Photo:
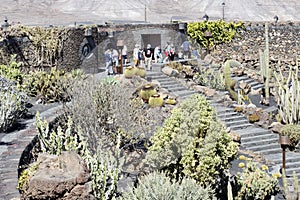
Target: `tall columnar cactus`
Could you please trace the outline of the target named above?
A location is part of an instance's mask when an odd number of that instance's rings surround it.
[[[299,123],[300,117],[300,84],[298,80],[298,68],[294,71],[291,66],[290,66],[288,78],[286,79],[283,74],[280,68],[278,73],[274,73],[274,75],[276,82],[276,99],[278,106],[278,112],[281,120],[285,123],[290,124],[288,123],[295,124]]]
[[[234,60],[227,60],[225,63],[224,70],[225,86],[226,89],[229,93],[231,97],[232,98],[237,101],[239,101],[239,97],[238,93],[234,91],[235,79],[234,81],[231,77],[231,73],[230,68],[235,65],[240,65],[240,63]]]
[[[264,103],[265,105],[269,105],[270,93],[269,85],[270,79],[271,70],[269,66],[269,44],[268,29],[268,25],[266,22],[265,27],[265,49],[263,53],[261,50],[259,51],[260,57],[260,73],[265,86],[265,99]]]

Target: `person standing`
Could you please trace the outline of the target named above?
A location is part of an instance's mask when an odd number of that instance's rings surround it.
[[[111,75],[113,73],[112,70],[112,51],[109,49],[108,48],[105,52],[105,56],[106,70],[107,75]]]
[[[161,63],[162,61],[162,55],[160,46],[156,46],[154,50],[154,59],[155,63],[159,63],[157,62]]]
[[[190,53],[191,55],[190,50],[191,52],[191,47],[189,41],[186,40],[183,42],[181,47],[183,48],[184,54],[184,58],[186,59],[190,58]]]
[[[133,52],[134,65],[135,67],[139,66],[140,62],[139,64],[139,46],[140,45],[136,44],[134,49]]]
[[[123,62],[126,66],[127,62],[127,47],[125,44],[122,49],[122,60],[125,62]]]
[[[143,53],[145,61],[146,68],[150,71],[152,69],[152,65],[151,67],[153,53],[152,52],[151,45],[149,44],[147,44],[147,48],[145,49]]]
[[[113,68],[113,73],[116,74],[117,72],[117,68],[119,64],[119,53],[117,49],[113,49],[112,54]]]

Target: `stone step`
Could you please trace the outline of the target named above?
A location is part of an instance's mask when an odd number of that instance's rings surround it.
[[[161,83],[166,82],[172,82],[177,83],[179,82],[174,79],[170,79],[172,78],[162,76],[160,77],[156,76],[158,77],[152,77],[152,80],[155,80]]]
[[[292,152],[289,152],[287,149],[286,156],[286,163],[290,163],[299,162],[300,160],[300,154]],[[266,157],[267,159],[272,161],[273,162],[275,163],[273,164],[281,164],[282,162],[282,150],[280,147],[280,152],[278,154],[270,155]]]
[[[252,82],[249,83],[249,84],[251,87],[252,88],[258,85],[262,85],[262,84],[256,81]]]
[[[250,122],[246,119],[238,119],[240,120],[229,121],[225,122],[226,125],[230,127],[232,126],[239,125],[247,124]]]
[[[260,84],[256,85],[252,87],[250,87],[254,90],[256,90],[264,87],[264,84]]]
[[[271,133],[270,131],[259,127],[257,127],[253,125],[251,128],[249,128],[241,130],[235,132],[241,136],[241,138],[247,137],[246,138],[254,136],[263,135],[267,134],[265,133],[267,132]]]
[[[245,76],[232,76],[233,79],[237,81],[239,81],[249,79],[249,77]]]
[[[255,150],[251,150],[253,151],[264,156],[264,157],[268,155],[271,155],[280,153],[281,150],[278,148],[272,148],[274,149],[269,149]]]
[[[255,152],[261,153],[265,155],[266,152],[270,152],[270,151],[274,150],[274,152],[281,152],[281,149],[279,144],[277,143],[273,143],[271,144],[267,144],[256,146],[247,147],[247,149]]]
[[[224,114],[220,116],[218,115],[219,118],[226,123],[229,122],[234,121],[241,120],[245,119],[245,116],[235,113],[234,115],[232,112],[232,115]]]
[[[300,170],[300,159],[296,159],[299,161],[288,162],[287,160],[286,165],[286,169],[296,169]]]
[[[288,169],[287,164],[286,162],[286,167],[285,171],[287,176],[291,176],[292,177],[293,176],[293,172],[295,172],[297,177],[298,177],[298,180],[300,176],[300,168],[299,167],[295,168],[289,168]],[[299,179],[298,181],[299,183]]]
[[[173,93],[176,97],[187,98],[192,95],[197,93],[199,93],[194,91],[188,90],[184,90],[183,91],[179,91],[173,92]]]
[[[249,84],[253,82],[257,82],[257,81],[248,77],[249,78],[242,80],[246,83]]]
[[[250,127],[253,127],[254,125],[249,123],[247,124],[240,124],[236,125],[228,126],[229,127],[233,130],[236,131],[246,129]]]
[[[185,91],[188,90],[186,88],[182,86],[178,86],[178,87],[171,88],[167,88],[169,92],[173,92],[172,93],[174,92]]]
[[[250,141],[246,142],[242,141],[242,146],[246,148],[249,147],[255,147],[263,145],[274,144],[278,144],[278,139],[276,138],[269,138],[265,139],[262,139]]]
[[[244,143],[255,141],[258,141],[268,139],[276,139],[278,143],[278,138],[279,138],[278,134],[271,133],[268,131],[266,131],[265,134],[263,134],[252,136],[247,137],[245,136],[241,137],[241,142]]]
[[[221,106],[223,107],[217,107],[217,111],[216,109],[218,115],[227,114],[225,113],[230,113],[234,112],[232,108],[225,107]]]
[[[159,82],[161,87],[163,87],[167,89],[167,88],[172,87],[183,86],[177,82],[171,81],[169,82]]]
[[[223,121],[225,118],[235,117],[236,116],[240,116],[244,117],[244,116],[237,114],[239,113],[233,112],[229,112],[227,113],[217,114],[218,118]]]

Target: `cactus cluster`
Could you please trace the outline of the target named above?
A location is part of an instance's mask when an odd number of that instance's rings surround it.
[[[288,124],[295,124],[299,123],[300,117],[300,84],[298,80],[298,68],[295,69],[295,72],[292,68],[292,66],[290,66],[288,78],[286,78],[280,68],[278,73],[275,72],[274,75],[276,81],[275,84],[276,88],[275,86],[276,99],[278,107],[278,112],[280,119],[281,122]]]
[[[0,130],[2,131],[6,131],[12,127],[18,119],[19,119],[27,112],[27,108],[26,106],[28,102],[28,98],[27,95],[17,90],[16,85],[12,82],[2,77],[0,77],[0,110],[1,114],[0,123]]]
[[[240,63],[234,60],[227,60],[224,65],[224,69],[225,87],[226,89],[229,93],[232,99],[235,99],[233,100],[237,101],[239,100],[239,96],[237,92],[234,91],[234,87],[236,83],[236,81],[231,78],[231,70],[230,70],[232,66],[240,65]]]

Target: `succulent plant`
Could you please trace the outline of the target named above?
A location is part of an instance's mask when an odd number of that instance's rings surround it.
[[[139,96],[146,102],[148,102],[150,97],[155,94],[156,94],[157,91],[156,90],[153,85],[149,83],[149,84],[144,85],[141,90],[140,89]]]
[[[161,98],[160,94],[156,94],[152,95],[149,99],[149,103],[150,107],[161,107],[163,105],[164,101],[162,97]]]
[[[134,67],[130,66],[125,68],[125,72],[124,76],[127,78],[132,78],[135,74],[136,76],[136,68]]]

